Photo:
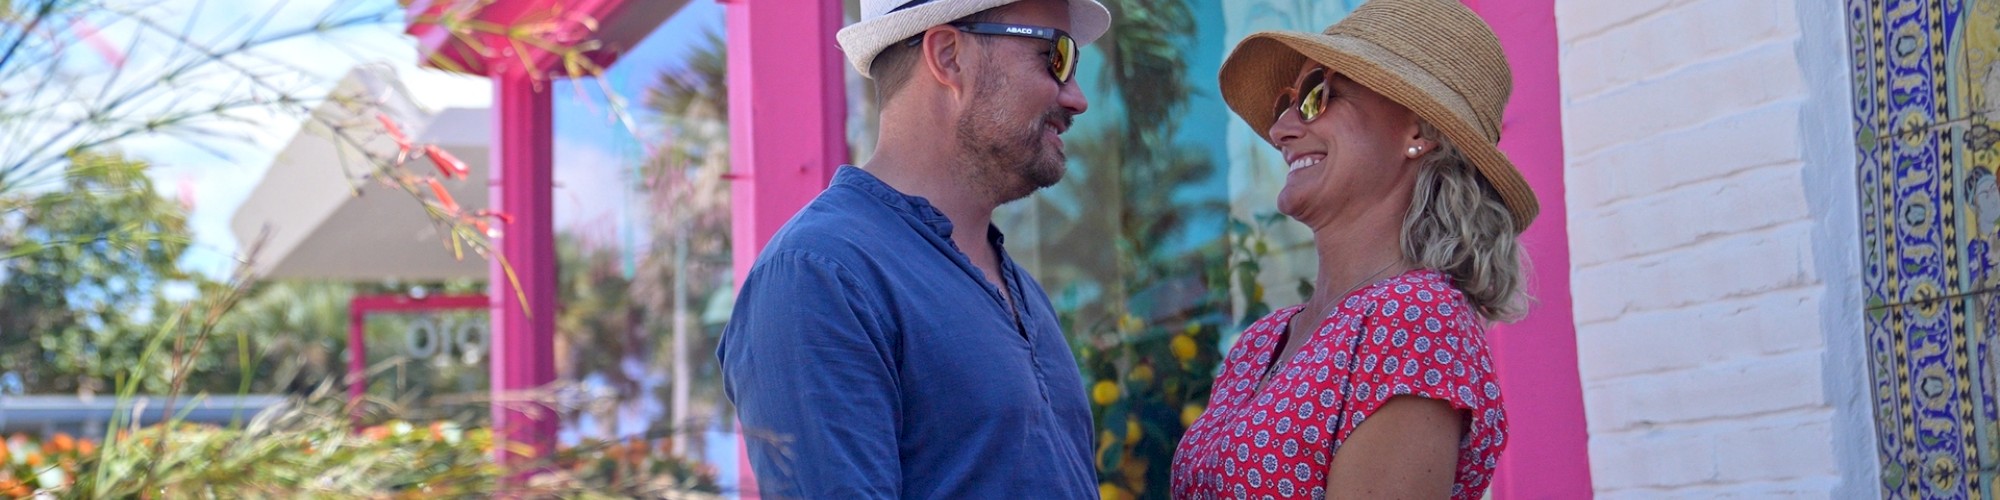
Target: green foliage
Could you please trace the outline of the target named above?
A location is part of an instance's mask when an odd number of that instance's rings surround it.
[[[16,433],[0,443],[0,498],[20,498],[43,493],[54,499],[113,498],[429,498],[490,497],[506,494],[527,498],[654,498],[673,495],[702,498],[719,492],[713,470],[664,454],[666,441],[635,439],[624,442],[591,442],[560,450],[547,461],[531,461],[511,470],[491,460],[496,448],[516,448],[497,441],[490,430],[443,421],[426,423],[392,420],[359,428],[334,393],[321,392],[298,399],[259,415],[247,427],[231,428],[175,423],[120,430],[102,444],[58,433],[41,439]],[[511,483],[503,478],[528,469],[541,471],[524,481]]]
[[[1096,462],[1104,498],[1166,498],[1172,456],[1185,429],[1205,408],[1224,347],[1244,325],[1271,311],[1255,278],[1270,250],[1260,224],[1231,220],[1226,194],[1213,187],[1219,168],[1206,148],[1178,141],[1180,120],[1193,94],[1183,53],[1194,37],[1195,21],[1187,0],[1114,0],[1105,2],[1113,14],[1112,29],[1094,45],[1106,61],[1100,102],[1123,114],[1107,126],[1085,132],[1071,141],[1072,169],[1068,179],[1034,199],[1039,247],[1064,250],[1038,255],[1041,280],[1058,286],[1052,294],[1090,389],[1097,432]]]
[[[217,329],[228,341],[221,344],[221,353],[193,353],[201,356],[237,354],[250,356],[251,362],[242,368],[250,372],[249,387],[239,387],[241,371],[218,372],[206,377],[198,376],[190,381],[190,389],[196,392],[233,393],[244,390],[250,393],[304,393],[322,380],[342,380],[346,370],[341,358],[345,353],[348,303],[357,292],[357,285],[329,282],[268,282],[254,284],[240,303],[219,321]],[[235,340],[240,337],[248,347],[244,352],[236,352]]]
[[[145,163],[110,155],[77,155],[67,168],[63,189],[1,199],[0,249],[6,249],[0,272],[0,369],[20,375],[29,392],[52,392],[107,389],[105,384],[117,371],[135,366],[153,322],[173,306],[167,303],[169,287],[193,288],[201,279],[180,271],[175,263],[190,244],[184,208],[156,194]],[[162,388],[166,379],[156,377],[139,381],[155,389]]]
[[[1094,454],[1104,496],[1165,497],[1172,454],[1189,421],[1204,409],[1220,356],[1216,347],[1238,322],[1232,308],[1229,233],[1204,224],[1225,220],[1229,209],[1220,193],[1187,193],[1187,187],[1209,181],[1217,169],[1205,150],[1173,140],[1191,92],[1181,52],[1194,30],[1193,14],[1183,0],[1120,0],[1107,2],[1114,19],[1110,32],[1096,44],[1107,66],[1101,85],[1125,116],[1071,141],[1072,176],[1036,200],[1042,247],[1067,249],[1041,258],[1042,281],[1060,285],[1053,295],[1091,391],[1098,443]]]

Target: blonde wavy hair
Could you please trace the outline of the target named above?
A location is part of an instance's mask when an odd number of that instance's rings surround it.
[[[1512,216],[1491,184],[1474,170],[1461,152],[1430,124],[1421,123],[1421,135],[1438,145],[1421,163],[1409,212],[1403,220],[1401,246],[1403,255],[1423,268],[1438,270],[1448,275],[1483,318],[1489,321],[1512,322],[1524,315],[1529,300],[1524,287],[1525,253],[1515,232]]]

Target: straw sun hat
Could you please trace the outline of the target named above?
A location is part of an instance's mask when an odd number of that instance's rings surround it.
[[[1442,132],[1495,188],[1514,219],[1516,232],[1524,231],[1540,211],[1534,194],[1512,162],[1498,148],[1502,115],[1512,87],[1511,72],[1495,34],[1477,15],[1455,0],[1371,0],[1353,11],[1348,17],[1318,34],[1277,31],[1257,32],[1240,43],[1223,64],[1220,74],[1223,97],[1231,109],[1262,135],[1277,118],[1272,115],[1280,90],[1293,84],[1300,67],[1310,58],[1409,109]]]
[[[840,30],[837,34],[837,41],[850,63],[862,76],[871,78],[870,67],[878,54],[891,45],[913,37],[932,27],[949,23],[982,11],[1016,2],[1021,0],[861,0],[860,5],[861,15],[859,21]],[[1071,22],[1069,33],[1078,46],[1087,45],[1105,33],[1111,24],[1108,9],[1095,0],[1068,0]]]

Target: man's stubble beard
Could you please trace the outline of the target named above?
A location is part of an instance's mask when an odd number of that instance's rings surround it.
[[[1054,185],[1066,174],[1066,155],[1062,151],[1044,144],[1042,136],[1050,128],[1049,121],[1071,122],[1073,116],[1066,110],[1059,108],[1041,114],[1025,127],[1000,117],[997,108],[1005,104],[999,93],[1009,83],[996,78],[982,80],[974,85],[973,106],[958,120],[956,131],[974,185],[997,203],[1005,203],[1025,197],[1037,190]]]

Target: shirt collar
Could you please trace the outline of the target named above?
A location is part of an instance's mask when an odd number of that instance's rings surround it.
[[[851,165],[842,165],[837,170],[830,185],[851,187],[879,200],[891,208],[917,218],[940,237],[949,239],[952,235],[954,227],[950,219],[923,197],[904,194],[865,170]],[[988,224],[987,240],[996,246],[1004,245],[1004,235],[995,224]]]
[[[830,185],[851,187],[879,200],[894,210],[917,218],[940,237],[950,238],[954,228],[950,219],[937,209],[925,198],[902,193],[865,170],[849,165],[842,165],[835,173]]]

